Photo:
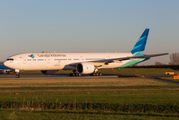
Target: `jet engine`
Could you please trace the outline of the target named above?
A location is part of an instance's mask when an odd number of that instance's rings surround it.
[[[86,63],[88,62],[84,63],[81,63],[77,64],[77,65],[76,69],[78,73],[83,74],[89,74],[94,72],[95,68],[93,64],[91,63]]]
[[[52,75],[58,72],[58,70],[41,70],[41,73],[45,75]]]
[[[10,70],[9,70],[3,69],[5,70],[1,70],[0,73],[5,74],[9,74],[10,72]]]

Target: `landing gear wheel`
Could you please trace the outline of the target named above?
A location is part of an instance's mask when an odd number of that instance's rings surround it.
[[[79,73],[70,73],[70,76],[81,76],[81,74]]]
[[[20,78],[20,74],[16,74],[16,78]]]
[[[70,76],[75,76],[75,73],[70,73],[69,77]]]
[[[95,73],[91,73],[90,76],[99,76],[103,75],[99,72]]]
[[[95,76],[99,76],[99,75],[98,71],[96,74],[95,72]]]
[[[95,73],[91,73],[90,76],[95,76]]]
[[[99,72],[98,75],[99,76],[103,75]]]

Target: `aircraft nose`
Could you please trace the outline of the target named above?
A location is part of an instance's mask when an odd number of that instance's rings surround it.
[[[10,69],[11,66],[9,62],[7,61],[6,60],[3,64],[7,67],[9,67]]]
[[[6,67],[8,65],[7,61],[6,61],[3,63]]]

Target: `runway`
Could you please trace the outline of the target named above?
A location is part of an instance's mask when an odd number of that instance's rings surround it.
[[[43,79],[56,78],[54,79],[63,78],[69,78],[73,79],[86,78],[86,79],[91,78],[91,79],[94,78],[116,78],[129,77],[127,78],[132,77],[145,77],[151,79],[158,80],[156,81],[161,81],[165,82],[179,85],[179,82],[175,81],[167,80],[159,78],[160,77],[173,77],[170,75],[134,75],[130,74],[126,75],[127,74],[123,75],[125,74],[102,74],[102,76],[90,76],[89,74],[80,76],[69,76],[69,74],[64,74],[48,75],[44,75],[36,73],[37,74],[29,73],[31,74],[27,73],[29,74],[21,74],[21,77],[20,78],[16,78],[15,75],[16,74],[10,74],[11,77],[7,77],[7,76],[7,74],[1,74],[0,80],[1,79]],[[6,76],[6,77],[2,77],[5,76]],[[27,77],[22,77],[25,76]],[[36,77],[33,77],[34,76]]]
[[[11,74],[11,77],[3,77],[3,75],[1,75],[0,79],[41,79],[56,78],[75,78],[73,79],[78,78],[116,78],[119,76],[116,74],[104,74],[101,76],[91,76],[87,74],[88,75],[76,76],[69,76],[69,74],[63,74],[49,75],[35,74],[21,74],[21,77],[20,78],[16,78],[15,75],[16,74]],[[23,77],[23,76],[27,76],[28,77]],[[32,77],[35,76],[37,77]]]
[[[129,89],[133,89],[146,88],[167,88],[165,87],[170,88],[178,88],[179,86],[120,86],[114,87],[114,86],[112,87],[9,87],[11,88],[4,87],[0,87],[0,90],[13,89],[22,89],[20,90],[25,89],[37,90],[41,89],[45,90],[46,89],[63,89],[61,90],[68,89],[125,89],[125,88]]]
[[[159,78],[160,77],[173,77],[173,75],[145,75],[145,77],[156,80],[170,83],[174,84],[178,84],[179,86],[179,82],[175,81],[167,80]]]

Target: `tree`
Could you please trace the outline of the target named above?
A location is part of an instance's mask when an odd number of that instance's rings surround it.
[[[169,65],[179,65],[179,53],[173,53],[169,56],[170,58],[170,60]]]
[[[0,65],[3,65],[3,61],[0,61]]]
[[[165,65],[162,63],[157,61],[156,63],[155,61],[155,65]]]

